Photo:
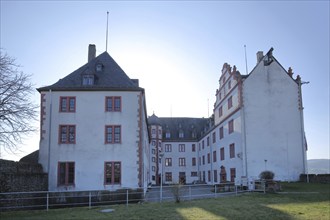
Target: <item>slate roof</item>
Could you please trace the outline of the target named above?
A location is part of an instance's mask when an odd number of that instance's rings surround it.
[[[131,91],[140,91],[144,89],[138,86],[135,80],[130,79],[126,74],[110,55],[106,51],[81,67],[68,75],[54,84],[49,86],[42,87],[37,89],[39,91],[46,91],[50,90],[57,91],[86,91],[100,90]],[[82,85],[82,79],[83,75],[94,75],[94,85]],[[102,71],[96,71],[96,65],[102,64]]]
[[[210,119],[206,118],[199,118],[177,117],[158,117],[153,115],[148,118],[148,124],[157,124],[162,126],[162,133],[163,141],[196,141],[203,137],[205,133],[207,133],[211,128]],[[170,138],[166,138],[166,133],[170,131]],[[180,132],[183,132],[183,138],[178,136]]]

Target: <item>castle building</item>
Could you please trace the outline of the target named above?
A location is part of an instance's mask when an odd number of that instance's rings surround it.
[[[138,80],[130,79],[106,51],[95,58],[96,50],[95,45],[89,45],[88,63],[78,69],[52,85],[37,89],[41,96],[41,108],[39,162],[43,167],[44,171],[48,173],[49,190],[53,191],[74,190],[114,190],[122,188],[146,188],[149,182],[149,136],[147,126],[147,119],[145,95],[144,89],[139,87]]]
[[[216,95],[212,117],[208,119],[200,118],[164,118],[153,115],[149,118],[149,127],[152,131],[157,123],[157,130],[162,130],[162,138],[157,137],[157,148],[162,149],[161,153],[157,151],[156,158],[151,160],[150,165],[163,169],[152,169],[156,171],[151,176],[163,176],[163,183],[192,183],[197,180],[212,184],[227,182],[235,182],[239,184],[248,179],[257,179],[261,172],[267,170],[274,172],[276,180],[297,181],[300,175],[306,172],[306,156],[307,146],[304,133],[303,112],[301,90],[302,83],[300,77],[293,79],[292,69],[285,70],[273,55],[272,47],[264,57],[262,52],[257,52],[257,66],[247,75],[241,75],[234,65],[233,69],[226,62],[223,66]],[[152,152],[155,147],[150,145]]]
[[[297,181],[300,175],[306,172],[306,152],[307,148],[304,131],[302,98],[301,89],[302,81],[298,75],[294,80],[292,69],[286,71],[275,58],[271,49],[264,56],[262,52],[257,52],[257,64],[248,75],[242,75],[235,67],[225,63],[222,69],[218,87],[215,94],[216,100],[214,104],[213,115],[209,118],[167,117],[158,117],[154,114],[148,118],[146,108],[145,90],[139,86],[139,80],[129,78],[126,74],[106,51],[96,57],[96,45],[89,45],[88,62],[56,83],[38,89],[41,96],[41,108],[39,162],[48,174],[48,186],[50,191],[113,190],[124,188],[144,188],[145,192],[149,184],[193,183],[201,181],[210,184],[229,182],[240,184],[249,179],[256,179],[263,170],[273,171],[277,180]]]

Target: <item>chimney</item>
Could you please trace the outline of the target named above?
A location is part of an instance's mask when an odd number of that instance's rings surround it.
[[[257,63],[259,63],[262,59],[264,55],[263,56],[263,51],[258,51],[257,54]]]
[[[88,51],[88,62],[89,62],[96,57],[96,46],[93,44],[89,44]]]

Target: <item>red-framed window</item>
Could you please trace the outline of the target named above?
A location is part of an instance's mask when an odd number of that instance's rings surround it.
[[[59,144],[75,144],[76,142],[76,126],[74,125],[59,125]]]
[[[216,153],[218,152],[214,151],[213,152],[213,162],[216,162],[217,160],[217,158]]]
[[[194,156],[192,159],[192,166],[196,166],[196,158]]]
[[[179,144],[179,152],[185,152],[185,144]]]
[[[168,167],[172,166],[172,158],[165,158],[165,166]]]
[[[225,159],[225,155],[224,152],[225,154],[224,149],[223,147],[221,148],[220,149],[220,160],[224,160]]]
[[[121,184],[121,172],[122,174],[121,167],[121,162],[117,161],[111,161],[109,162],[105,162],[104,165],[104,184],[107,185]]]
[[[194,144],[192,144],[192,152],[195,152],[196,150],[196,145]]]
[[[229,134],[233,133],[234,129],[234,121],[232,118],[228,123],[228,132]]]
[[[214,182],[218,182],[217,177],[217,170],[214,170]]]
[[[219,115],[220,118],[223,114],[223,110],[222,106],[220,106],[218,111]]]
[[[105,126],[105,142],[106,144],[110,144],[121,143],[121,126],[119,125],[109,125]]]
[[[172,172],[165,172],[165,181],[170,182],[172,181]]]
[[[228,99],[228,108],[229,110],[232,106],[232,97],[231,95]]]
[[[171,152],[172,151],[172,147],[171,144],[165,144],[165,152]]]
[[[179,158],[179,166],[186,166],[186,162],[185,158]]]
[[[230,168],[230,172],[231,182],[234,182],[236,177],[236,168]]]
[[[220,127],[219,130],[219,135],[220,139],[223,139],[224,135],[224,131],[223,127]]]
[[[235,144],[233,143],[229,145],[229,149],[230,147],[229,151],[230,149],[230,158],[235,158]]]
[[[121,112],[122,110],[122,100],[120,96],[109,96],[105,98],[105,111],[110,112]]]
[[[60,97],[60,101],[59,110],[61,112],[75,112],[76,110],[76,97]]]
[[[75,183],[75,162],[58,162],[58,186],[67,186],[74,185]]]

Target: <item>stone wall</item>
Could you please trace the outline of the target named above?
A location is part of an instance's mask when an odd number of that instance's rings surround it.
[[[43,172],[42,165],[35,163],[17,162],[6,160],[0,159],[0,193],[7,192],[17,192],[40,191],[48,191],[48,174]]]
[[[314,183],[330,183],[330,174],[308,174],[309,182]],[[301,174],[300,177],[300,181],[303,182],[307,182],[307,174]]]

